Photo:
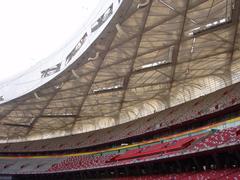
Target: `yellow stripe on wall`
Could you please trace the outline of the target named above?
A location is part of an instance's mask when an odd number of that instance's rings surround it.
[[[157,138],[153,140],[143,141],[143,142],[125,146],[121,147],[111,148],[104,150],[95,151],[89,152],[84,152],[71,154],[57,155],[50,155],[32,156],[0,156],[1,159],[6,159],[25,158],[57,158],[73,156],[88,155],[94,154],[103,153],[114,151],[123,150],[121,149],[126,149],[139,146],[141,145],[145,145],[161,141],[162,140],[168,140],[174,138],[180,137],[188,134],[197,133],[202,131],[207,130],[218,127],[222,125],[236,122],[240,121],[240,117],[236,117],[236,118],[231,119],[224,122],[217,123],[212,125],[202,127],[192,130],[187,131],[173,135],[168,136],[160,138]]]

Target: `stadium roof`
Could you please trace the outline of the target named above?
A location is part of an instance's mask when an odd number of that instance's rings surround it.
[[[240,57],[239,35],[240,30],[239,19],[240,1],[231,0],[135,0],[124,0],[121,4],[117,12],[94,42],[72,64],[52,80],[25,95],[0,105],[0,136],[2,140],[11,140],[18,141],[59,136],[84,132],[123,123],[190,100],[232,84],[239,81]],[[91,28],[93,32],[102,25],[111,14],[114,7],[111,3]],[[86,32],[66,58],[69,61],[83,45],[88,37]],[[52,75],[60,67],[56,65],[42,72],[42,78]]]

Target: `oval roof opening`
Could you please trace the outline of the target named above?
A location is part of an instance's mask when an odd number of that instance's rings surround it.
[[[20,1],[16,0],[0,1],[0,20],[1,24],[0,33],[0,63],[1,67],[0,76],[0,83],[7,81],[16,76],[22,73],[38,62],[62,48],[77,35],[90,16],[94,11],[99,3],[99,0],[60,0],[62,1],[54,0],[49,1],[45,0],[38,1],[24,0]]]

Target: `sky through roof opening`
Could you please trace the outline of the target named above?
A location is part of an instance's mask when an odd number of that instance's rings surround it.
[[[34,0],[36,1],[28,0],[4,0],[0,2],[0,20],[1,24],[0,33],[0,64],[1,68],[0,73],[0,82],[4,82],[18,74],[23,72],[35,64],[42,59],[43,59],[62,48],[68,42],[78,34],[81,28],[94,11],[100,0]]]

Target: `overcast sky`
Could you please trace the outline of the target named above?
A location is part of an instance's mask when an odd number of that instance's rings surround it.
[[[0,69],[0,82],[7,78],[11,77],[27,69],[40,60],[51,54],[60,48],[75,35],[95,8],[99,1],[100,0],[0,0]]]

